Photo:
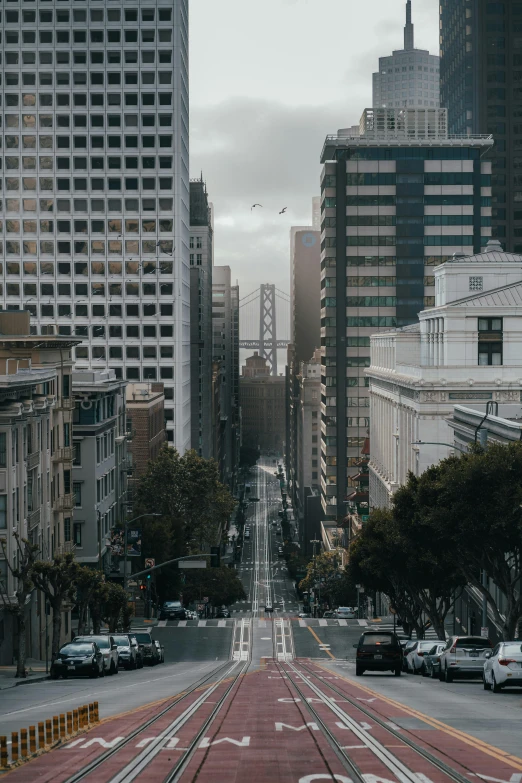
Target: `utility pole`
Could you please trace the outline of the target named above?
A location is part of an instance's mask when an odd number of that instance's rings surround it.
[[[316,617],[317,613],[317,601],[315,595],[315,580],[317,572],[316,569],[316,545],[321,544],[321,540],[315,539],[310,541],[313,545],[313,551],[314,573],[314,605],[313,616]],[[319,583],[319,603],[320,601],[320,581]]]

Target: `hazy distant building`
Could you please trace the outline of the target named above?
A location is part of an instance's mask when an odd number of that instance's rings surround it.
[[[265,358],[255,355],[246,359],[246,365],[243,369],[240,384],[242,442],[244,446],[283,452],[284,448],[286,420],[285,399],[286,379],[282,376],[272,376]],[[245,370],[256,374],[245,376]]]
[[[128,447],[132,460],[129,466],[132,470],[132,478],[133,482],[145,473],[149,462],[157,457],[166,439],[164,411],[164,388],[162,383],[154,383],[150,384],[128,384],[126,392]]]
[[[189,243],[190,275],[190,308],[191,420],[191,446],[201,456],[208,459],[212,456],[212,439],[211,430],[212,406],[212,301],[213,237],[212,217],[205,183],[202,179],[190,181],[190,236]]]
[[[439,56],[430,55],[429,51],[414,48],[414,26],[412,22],[411,0],[408,0],[406,6],[406,23],[404,31],[404,49],[395,51],[389,56],[379,58],[379,71],[373,74],[373,107],[391,108],[396,107],[440,107],[439,74]]]

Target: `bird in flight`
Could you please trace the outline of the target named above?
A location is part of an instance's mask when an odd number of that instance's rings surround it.
[[[252,205],[251,210],[251,211],[256,207],[260,207],[264,206],[258,203],[256,203]]]
[[[285,214],[286,210],[289,208],[285,207],[279,212],[280,216],[281,214]]]

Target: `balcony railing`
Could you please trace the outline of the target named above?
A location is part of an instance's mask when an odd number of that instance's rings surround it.
[[[67,397],[60,397],[56,403],[56,409],[58,410],[69,411],[74,410],[76,403],[75,397],[65,398]]]
[[[72,461],[74,456],[74,450],[72,446],[60,448],[55,450],[52,456],[53,462],[61,462]]]
[[[65,542],[59,546],[55,548],[54,554],[55,556],[59,555],[63,555],[75,552],[76,546],[75,542],[69,541],[70,542]]]
[[[74,507],[74,494],[66,494],[62,495],[55,500],[53,504],[53,511],[71,511]]]
[[[28,513],[27,519],[28,527],[32,528],[40,523],[41,517],[41,507],[40,507]]]
[[[40,453],[41,452],[37,451],[32,453],[27,456],[27,470],[31,470],[38,466],[40,459]]]

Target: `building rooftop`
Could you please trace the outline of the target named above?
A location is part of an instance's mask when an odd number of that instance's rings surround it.
[[[94,391],[100,391],[101,386],[104,391],[109,388],[115,388],[126,384],[126,380],[118,379],[113,369],[99,370],[77,370],[72,372],[72,380],[73,392],[79,390],[84,390],[88,389]]]
[[[127,385],[126,392],[126,400],[128,405],[153,402],[164,396],[163,384],[157,383],[153,383],[149,384],[145,383],[132,383]]]
[[[507,252],[503,250],[502,245],[499,240],[490,239],[487,245],[481,253],[469,256],[461,255],[455,255],[447,261],[450,263],[483,263],[487,264],[496,263],[513,263],[522,264],[522,255]]]

